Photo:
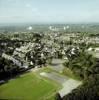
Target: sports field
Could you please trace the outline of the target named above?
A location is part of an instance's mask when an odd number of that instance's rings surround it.
[[[12,79],[7,83],[0,86],[0,99],[7,99],[11,100],[13,99],[17,100],[15,99],[26,100],[53,100],[53,97],[55,96],[53,96],[55,93],[59,88],[59,84],[56,83],[51,81],[52,80],[50,80],[40,77],[37,73],[29,72],[27,73],[26,73],[17,78],[13,79]]]

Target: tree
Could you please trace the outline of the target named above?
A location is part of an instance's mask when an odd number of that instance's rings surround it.
[[[96,64],[96,60],[93,56],[89,54],[83,49],[83,50],[79,48],[80,49],[74,48],[75,49],[69,48],[66,53],[68,60],[69,61],[65,61],[64,65],[72,70],[72,71],[80,76],[82,76],[82,78],[86,78],[92,73],[94,73],[95,69],[98,71],[98,68],[97,70],[95,66]],[[91,70],[92,69],[94,70]]]
[[[59,93],[56,93],[55,98],[55,100],[62,100],[62,99]]]
[[[92,76],[88,79],[84,80],[83,85],[79,87],[78,88],[73,90],[72,92],[67,95],[63,97],[63,100],[99,100],[99,94],[98,96],[99,86],[99,80],[98,82],[99,78],[99,75],[94,75],[92,78]]]

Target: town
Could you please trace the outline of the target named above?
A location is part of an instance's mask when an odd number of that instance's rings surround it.
[[[95,31],[92,32],[90,29],[91,29],[92,25],[79,25],[73,25],[69,24],[65,25],[66,24],[58,25],[55,24],[51,25],[35,25],[25,26],[25,28],[20,28],[20,30],[16,31],[16,27],[15,25],[15,30],[11,27],[7,27],[5,31],[4,28],[5,26],[0,28],[0,99],[5,99],[12,100],[10,99],[33,100],[86,100],[98,100],[99,98],[98,89],[99,89],[98,85],[99,81],[98,82],[99,76],[99,40],[98,25],[93,25],[93,31],[95,27]]]

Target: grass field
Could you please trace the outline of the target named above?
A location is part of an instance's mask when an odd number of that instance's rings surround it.
[[[79,76],[74,74],[70,69],[65,67],[62,74],[67,76],[75,80],[77,80],[81,81],[82,80]]]
[[[58,84],[47,79],[45,79],[39,76],[37,73],[29,72],[30,73],[26,73],[15,79],[10,80],[9,82],[0,86],[0,99],[7,99],[11,100],[13,99],[17,100],[15,99],[26,100],[53,100],[53,96],[55,92],[59,89],[59,84]]]

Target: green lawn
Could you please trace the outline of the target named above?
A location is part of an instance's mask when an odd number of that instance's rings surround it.
[[[40,77],[37,73],[29,72],[30,73],[26,73],[17,78],[13,80],[11,80],[7,83],[5,84],[0,86],[0,99],[9,99],[9,100],[13,99],[28,100],[53,100],[53,94],[59,89],[59,85],[58,84],[51,81],[47,79]]]
[[[67,76],[75,80],[77,80],[81,81],[82,79],[77,75],[73,73],[73,71],[68,68],[65,67],[62,74]]]

